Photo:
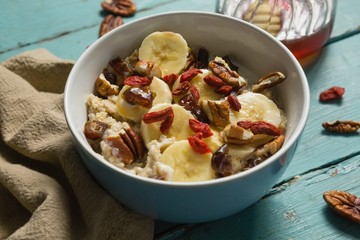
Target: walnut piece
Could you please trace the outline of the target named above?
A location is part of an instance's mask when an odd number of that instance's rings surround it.
[[[237,144],[238,145],[248,144],[254,141],[253,140],[254,135],[251,131],[236,125],[232,124],[228,124],[220,134],[220,135],[225,143]]]
[[[102,97],[106,97],[119,94],[120,91],[118,86],[110,83],[105,77],[104,74],[101,73],[98,77],[95,83],[95,89],[98,94]]]
[[[252,91],[255,92],[260,92],[266,89],[268,89],[284,81],[285,77],[285,76],[283,73],[279,72],[272,72],[268,74],[259,79],[257,84],[254,84],[252,87]]]
[[[223,128],[229,124],[230,122],[229,118],[230,112],[230,105],[228,101],[220,101],[204,100],[200,102],[201,107],[207,116],[209,120],[214,126]]]
[[[340,133],[355,133],[360,127],[360,122],[348,120],[338,120],[330,122],[325,122],[322,124],[323,128],[327,130],[328,131]]]

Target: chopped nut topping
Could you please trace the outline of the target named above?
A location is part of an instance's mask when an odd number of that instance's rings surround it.
[[[322,124],[323,128],[327,130],[332,132],[343,133],[353,133],[357,131],[360,127],[360,122],[354,121],[349,121],[351,120],[346,121],[342,120],[344,121],[336,120],[338,121],[326,122],[325,122]]]
[[[264,160],[269,157],[273,155],[281,148],[283,144],[285,139],[284,135],[279,135],[281,136],[276,137],[271,141],[258,148],[257,149],[253,154],[254,158],[255,159],[260,158],[258,159]]]
[[[150,61],[140,60],[136,63],[135,68],[135,72],[136,70],[139,74],[152,77],[154,76],[160,78],[161,78],[162,74],[162,73],[161,69],[152,62]]]
[[[104,97],[110,96],[119,94],[120,91],[118,86],[110,83],[105,77],[104,74],[100,74],[95,83],[95,89],[99,96]]]
[[[226,83],[232,86],[237,87],[241,87],[247,85],[247,82],[235,71],[231,70],[227,63],[222,59],[216,56],[215,60],[209,62],[209,67],[214,74],[220,78]]]
[[[259,79],[257,84],[253,85],[252,87],[252,91],[255,92],[260,92],[266,89],[268,89],[284,81],[285,77],[285,76],[283,73],[279,72],[272,72],[268,74]]]
[[[253,142],[253,139],[254,135],[251,131],[239,126],[232,124],[228,124],[220,134],[220,135],[225,143],[229,143],[241,145],[246,144]]]
[[[228,101],[222,101],[202,100],[200,104],[203,110],[212,124],[217,127],[224,127],[230,122],[229,118],[230,110],[230,105]]]

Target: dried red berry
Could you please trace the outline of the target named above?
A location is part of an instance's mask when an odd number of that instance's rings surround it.
[[[191,86],[189,89],[190,93],[191,94],[193,98],[196,103],[200,100],[200,94],[198,90],[195,86]]]
[[[170,75],[165,75],[162,79],[168,86],[172,86],[175,81],[177,80],[178,76],[177,74],[168,74]]]
[[[253,134],[264,134],[272,136],[277,136],[281,135],[281,132],[277,127],[270,123],[263,121],[254,121],[256,122],[248,121],[240,121],[236,123],[238,124],[237,125],[246,129],[250,129]]]
[[[235,111],[240,111],[241,107],[241,103],[239,101],[237,97],[230,95],[227,98],[227,99],[230,105],[230,108],[234,110]]]
[[[188,141],[193,150],[198,153],[203,154],[210,153],[211,151],[211,150],[208,146],[203,140],[199,138],[194,136],[190,136],[189,138],[188,136]]]
[[[205,83],[212,87],[220,87],[226,84],[225,83],[222,79],[221,79],[218,77],[214,75],[208,75],[203,78],[203,79]]]
[[[129,76],[131,77],[127,77],[124,82],[125,85],[140,87],[140,86],[142,87],[149,86],[151,83],[153,78],[152,77],[142,76]]]
[[[223,85],[223,86],[216,88],[215,91],[217,93],[222,94],[226,96],[230,94],[232,92],[233,88],[232,86],[228,85]]]
[[[336,86],[334,86],[322,92],[321,92],[319,97],[320,101],[325,101],[323,102],[330,101],[339,99],[344,95],[345,91],[345,88],[340,87]]]
[[[196,133],[201,132],[202,134],[202,138],[204,138],[212,136],[213,134],[211,130],[209,125],[205,123],[199,121],[195,119],[189,119],[189,125],[193,132]]]
[[[153,112],[144,113],[143,118],[144,123],[148,124],[151,123],[162,121],[161,125],[160,126],[160,131],[164,134],[166,134],[169,130],[172,124],[174,117],[174,113],[172,107],[168,107],[164,109],[159,111]]]
[[[199,69],[195,68],[192,68],[182,74],[180,77],[180,83],[186,82],[186,81],[188,82],[192,80],[195,76],[203,72]]]

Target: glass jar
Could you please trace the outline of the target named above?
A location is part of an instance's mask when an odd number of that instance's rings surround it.
[[[270,33],[279,40],[284,43],[304,67],[315,61],[330,36],[334,21],[336,4],[336,0],[218,0],[217,5],[217,12],[230,16],[245,20],[265,30]]]

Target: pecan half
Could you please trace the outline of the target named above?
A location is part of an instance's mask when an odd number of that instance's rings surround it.
[[[357,223],[360,223],[360,198],[354,195],[344,191],[331,190],[333,191],[328,191],[323,193],[323,198],[326,203],[335,211],[339,214]]]
[[[283,144],[285,139],[284,135],[279,135],[269,142],[259,147],[254,151],[253,155],[253,159],[259,159],[264,160],[273,155],[281,148]]]
[[[101,73],[98,77],[95,82],[95,90],[98,95],[105,98],[112,95],[118,95],[120,91],[119,87],[116,85],[112,84],[105,78],[104,74]]]
[[[141,137],[133,128],[129,127],[130,128],[124,129],[120,132],[120,136],[124,142],[129,148],[133,154],[135,158],[139,160],[143,158],[144,154],[144,145],[143,141]]]
[[[102,22],[100,26],[99,35],[99,37],[103,36],[106,33],[114,29],[123,24],[123,20],[121,16],[117,16],[112,14],[106,15]]]
[[[215,60],[209,62],[209,68],[213,73],[215,75],[222,79],[224,82],[230,85],[235,87],[239,87],[247,85],[247,83],[237,72],[230,69],[227,64],[223,59],[216,57]]]
[[[104,0],[101,4],[102,8],[114,14],[122,16],[130,16],[134,14],[136,12],[136,8],[135,3],[131,0]]]
[[[222,101],[203,100],[200,104],[201,107],[207,116],[209,120],[214,126],[223,128],[230,122],[229,118],[230,114],[230,105],[228,101]]]
[[[335,121],[322,123],[323,128],[327,130],[328,131],[339,133],[352,133],[357,132],[357,131],[360,127],[360,122],[356,121],[346,120],[337,120]]]
[[[255,92],[260,92],[266,89],[268,89],[284,81],[285,80],[285,76],[283,73],[279,72],[272,72],[264,76],[258,80],[257,84],[253,85],[252,87],[252,91]]]
[[[110,136],[105,138],[106,143],[113,149],[112,151],[112,155],[119,159],[125,164],[131,164],[134,160],[135,159],[134,155],[128,145],[124,142],[123,138],[119,135],[117,136]]]

